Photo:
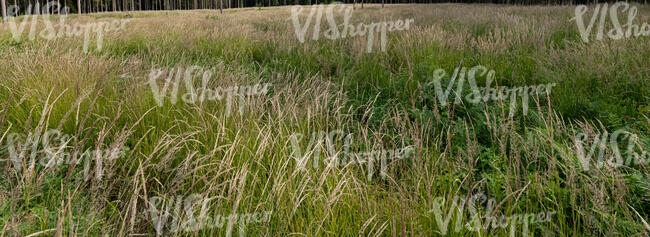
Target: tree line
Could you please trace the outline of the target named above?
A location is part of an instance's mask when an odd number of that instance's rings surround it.
[[[333,0],[54,0],[62,7],[67,7],[71,13],[84,14],[88,13],[109,12],[140,11],[157,11],[206,9],[221,10],[231,8],[260,7],[299,5],[328,4],[334,2]],[[586,0],[337,0],[337,2],[349,4],[359,4],[363,9],[363,4],[376,3],[381,3],[383,8],[385,4],[395,4],[414,3],[418,4],[435,3],[481,3],[504,4],[531,5],[546,4],[561,5],[586,4],[604,2],[616,2],[614,1]],[[44,9],[43,7],[48,0],[0,0],[0,4],[2,7],[2,21],[6,21],[7,16],[14,16],[30,14],[61,14],[54,9]],[[647,0],[638,0],[629,2],[637,2],[647,4]]]

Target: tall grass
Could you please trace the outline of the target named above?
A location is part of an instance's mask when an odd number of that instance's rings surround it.
[[[103,51],[82,52],[82,37],[13,43],[7,23],[0,27],[0,119],[0,236],[17,236],[43,231],[52,235],[156,235],[147,203],[154,196],[169,197],[199,193],[215,198],[208,211],[215,214],[274,211],[270,222],[246,225],[248,236],[304,235],[308,236],[403,235],[431,236],[440,234],[431,210],[435,197],[469,196],[480,192],[502,202],[495,213],[505,215],[556,211],[555,220],[530,227],[534,236],[645,236],[650,232],[645,222],[650,215],[650,182],[646,165],[584,171],[577,160],[573,141],[577,133],[624,128],[639,135],[646,147],[650,142],[649,38],[582,43],[571,19],[574,7],[436,4],[432,5],[392,5],[382,10],[377,4],[355,10],[353,19],[366,23],[388,19],[415,18],[415,25],[410,31],[390,33],[387,52],[365,53],[365,38],[298,42],[289,21],[290,7],[254,8],[224,11],[222,16],[213,11],[133,12],[125,30],[105,35]],[[527,115],[508,116],[508,106],[498,102],[441,106],[430,83],[433,70],[441,68],[451,71],[462,58],[464,66],[482,65],[495,70],[499,86],[521,86],[557,82],[550,97],[532,101]],[[217,103],[157,105],[147,82],[150,69],[192,65],[215,69],[211,87],[272,82],[273,86],[266,96],[247,99],[244,113],[225,116],[225,104]],[[352,150],[395,149],[411,145],[417,151],[412,158],[390,163],[388,178],[366,180],[366,166],[353,166],[297,170],[292,154],[290,135],[341,129],[354,135]],[[65,150],[82,150],[125,146],[131,148],[125,157],[105,164],[102,179],[86,179],[80,166],[64,165],[49,169],[24,162],[22,171],[17,173],[6,148],[8,134],[37,133],[54,128],[73,137]],[[127,14],[113,13],[74,17],[70,22],[121,19]],[[508,236],[506,229],[490,229],[479,232],[450,232],[452,236]],[[226,228],[212,228],[184,234],[205,236],[226,235]],[[638,22],[650,22],[650,8],[639,5]]]

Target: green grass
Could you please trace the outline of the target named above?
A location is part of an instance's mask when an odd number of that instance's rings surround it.
[[[222,16],[212,11],[132,12],[135,21],[123,32],[106,37],[102,52],[81,53],[81,39],[40,40],[15,44],[9,32],[0,31],[0,56],[10,59],[0,65],[0,99],[0,160],[0,235],[24,235],[50,229],[63,235],[103,235],[156,234],[145,201],[155,196],[173,197],[201,192],[216,199],[208,211],[212,215],[273,210],[271,222],[246,225],[247,235],[281,236],[301,233],[308,236],[402,235],[437,236],[440,230],[430,210],[435,197],[469,196],[481,192],[502,203],[496,214],[509,215],[553,211],[557,213],[552,222],[530,226],[529,232],[535,236],[600,236],[649,234],[639,216],[647,221],[650,214],[650,182],[647,165],[583,171],[575,153],[574,137],[581,132],[625,129],[638,135],[646,150],[650,145],[650,86],[647,82],[649,61],[648,38],[582,43],[573,22],[569,22],[573,7],[538,7],[542,13],[531,14],[529,7],[445,4],[441,5],[396,5],[384,10],[372,6],[354,13],[366,21],[415,17],[418,28],[409,31],[389,33],[388,51],[365,53],[365,39],[345,39],[298,42],[288,19],[290,8],[275,8],[227,10]],[[65,150],[104,148],[114,145],[130,147],[127,157],[106,165],[102,180],[84,180],[83,167],[63,165],[47,170],[37,165],[34,177],[16,172],[10,161],[5,134],[16,133],[26,135],[39,129],[57,129],[76,138]],[[496,85],[509,87],[557,83],[548,100],[541,98],[539,107],[532,102],[525,117],[519,104],[514,117],[508,117],[508,107],[495,102],[441,106],[430,83],[433,71],[441,67],[450,73],[462,59],[464,67],[482,65],[496,72]],[[289,139],[292,134],[339,130],[354,134],[352,152],[415,146],[416,154],[414,158],[391,163],[389,170],[390,179],[366,179],[366,167],[357,166],[296,170]],[[190,66],[212,68],[217,72],[209,84],[214,87],[273,82],[268,95],[250,99],[242,116],[234,105],[231,116],[225,117],[225,103],[215,102],[196,105],[166,103],[158,107],[146,77],[152,68]],[[521,42],[505,37],[504,48],[493,35],[499,28],[526,34],[541,32],[541,37],[530,37]],[[207,229],[182,235],[225,236],[226,229]],[[77,16],[75,20],[122,18],[124,13]],[[502,15],[513,14],[532,26],[513,25]],[[481,231],[480,236],[509,236],[506,230]],[[449,236],[479,236],[477,232],[450,230]],[[555,22],[543,17],[546,11],[566,20]],[[649,14],[648,7],[639,7],[639,14]],[[485,84],[485,78],[478,78],[479,87]]]

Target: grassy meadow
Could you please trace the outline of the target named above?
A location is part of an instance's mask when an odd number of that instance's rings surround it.
[[[149,209],[153,197],[174,198],[198,193],[213,199],[206,208],[199,208],[209,216],[272,211],[269,221],[231,227],[198,228],[191,231],[165,232],[164,236],[442,236],[523,236],[522,227],[456,231],[454,218],[444,234],[432,211],[437,197],[471,196],[480,192],[497,201],[492,213],[501,216],[554,211],[553,220],[528,226],[528,236],[648,236],[650,232],[650,182],[647,163],[584,170],[579,161],[574,141],[579,133],[591,135],[623,129],[638,136],[641,147],[650,148],[650,37],[582,42],[574,17],[575,6],[519,6],[476,4],[369,5],[354,10],[352,24],[414,18],[409,30],[388,32],[386,51],[366,52],[366,37],[298,41],[291,20],[291,7],[227,9],[222,15],[216,10],[123,12],[67,16],[66,24],[130,19],[123,30],[104,34],[101,52],[92,40],[89,52],[83,53],[83,37],[32,40],[14,41],[8,22],[0,25],[0,236],[25,236],[37,232],[46,236],[153,236],[157,234]],[[508,105],[501,101],[441,105],[431,82],[434,70],[441,68],[451,73],[461,60],[464,67],[482,65],[496,72],[495,84],[508,87],[556,83],[550,95],[530,100],[526,116],[519,104],[515,116],[508,116]],[[213,69],[210,87],[272,83],[267,94],[237,101],[228,117],[224,102],[157,104],[148,80],[152,69],[196,66]],[[299,169],[292,155],[292,134],[305,134],[300,147],[306,147],[311,134],[339,130],[352,134],[351,152],[412,147],[413,156],[389,163],[386,177],[367,178],[368,166],[356,165]],[[128,147],[123,157],[108,161],[57,165],[49,168],[27,158],[18,163],[11,160],[10,134],[20,134],[20,139],[52,129],[70,136],[57,150],[67,152]],[[650,22],[650,6],[638,5],[637,23]],[[26,157],[43,157],[47,151],[39,143],[26,151]],[[477,78],[478,85],[485,85],[485,78]],[[453,207],[446,203],[444,215]]]

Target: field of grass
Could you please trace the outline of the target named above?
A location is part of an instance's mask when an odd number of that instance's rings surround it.
[[[518,6],[471,4],[435,4],[427,5],[367,5],[352,12],[355,23],[414,18],[409,30],[389,32],[386,51],[366,52],[366,37],[298,41],[291,21],[291,7],[228,9],[222,14],[210,10],[72,15],[65,20],[69,24],[131,18],[123,30],[105,33],[101,52],[91,43],[89,52],[83,53],[83,37],[70,37],[14,41],[8,23],[0,26],[0,236],[20,236],[38,232],[48,236],[156,236],[150,207],[155,196],[171,204],[179,197],[200,194],[211,199],[207,207],[194,207],[209,216],[272,211],[269,221],[171,233],[166,226],[163,235],[216,236],[435,236],[443,234],[432,210],[438,197],[469,197],[481,193],[496,200],[495,217],[555,211],[552,221],[528,225],[528,236],[649,236],[650,228],[650,182],[647,163],[584,170],[579,161],[574,140],[580,133],[591,135],[623,129],[638,136],[639,147],[650,148],[650,37],[582,42],[573,17],[575,6]],[[431,82],[436,68],[452,72],[461,60],[465,68],[482,65],[495,71],[497,85],[509,87],[556,83],[548,97],[532,99],[525,117],[520,104],[514,117],[508,115],[508,106],[501,101],[441,105]],[[213,69],[210,87],[271,83],[268,93],[237,102],[228,116],[225,103],[210,101],[198,103],[157,104],[148,80],[152,69],[194,66]],[[292,154],[292,134],[305,134],[300,146],[305,148],[312,133],[339,131],[353,135],[350,152],[412,148],[412,156],[389,163],[385,177],[367,177],[369,165],[353,165],[300,169]],[[124,156],[111,160],[44,166],[32,158],[44,156],[48,149],[37,144],[27,149],[25,159],[17,163],[11,158],[11,134],[18,134],[22,142],[31,134],[42,134],[52,128],[70,136],[56,149],[71,153],[89,150],[129,147]],[[523,236],[523,227],[456,231],[457,220],[452,219],[446,236]],[[650,7],[638,5],[637,22],[650,22]],[[444,215],[454,208],[446,201]],[[478,78],[478,85],[485,85],[485,78]],[[465,214],[463,224],[472,217]]]

